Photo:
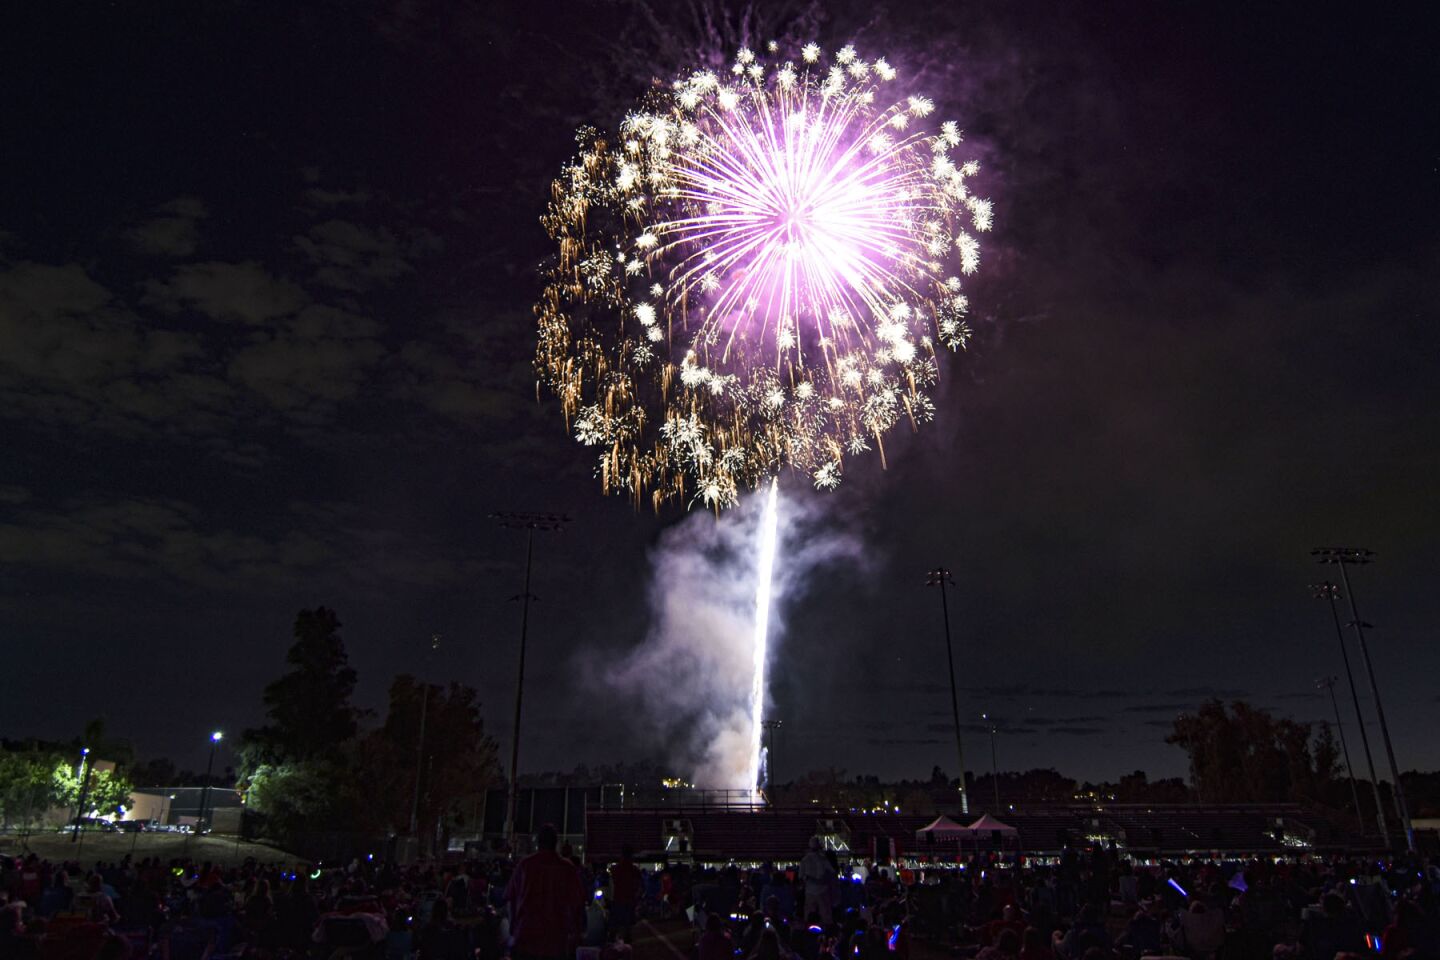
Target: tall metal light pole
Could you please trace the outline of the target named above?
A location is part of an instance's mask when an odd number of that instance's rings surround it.
[[[422,773],[424,765],[425,736],[428,707],[429,684],[427,678],[421,677],[420,681],[422,688],[422,705],[417,742],[417,755],[415,773],[415,783],[412,800],[412,809],[410,819],[410,834],[415,840],[417,858],[419,853],[418,814],[421,795]],[[431,638],[429,652],[426,662],[429,665],[440,644],[441,636],[435,633]]]
[[[1351,624],[1354,628],[1364,661],[1392,777],[1394,802],[1409,852],[1416,852],[1413,830],[1394,752],[1363,629],[1371,625],[1364,622],[1359,615],[1353,591],[1348,582],[1347,566],[1370,564],[1375,556],[1373,551],[1361,548],[1331,547],[1312,551],[1318,562],[1337,565],[1341,573],[1343,588],[1348,597],[1352,618]]]
[[[1388,847],[1390,843],[1387,819],[1385,815],[1372,753],[1360,704],[1336,601],[1340,593],[1339,588],[1331,582],[1325,581],[1312,586],[1315,598],[1328,600],[1351,695],[1375,801],[1377,821],[1382,842]]]
[[[216,748],[223,737],[223,732],[216,730],[210,735],[211,745],[203,787],[199,813],[196,827],[197,833],[203,833],[205,826],[205,818],[209,795],[212,771]]]
[[[958,706],[958,699],[955,678],[953,651],[948,614],[948,602],[945,589],[947,585],[953,586],[954,582],[948,569],[942,566],[938,566],[927,574],[926,585],[940,587],[949,672],[950,689],[959,768],[959,785],[962,814],[969,815],[968,793],[965,782],[965,765]]]
[[[85,814],[85,807],[89,789],[90,775],[93,765],[90,748],[82,748],[81,773],[82,780],[76,812],[74,817],[71,843],[78,842],[79,836],[81,819]]]
[[[566,515],[525,512],[503,512],[489,515],[502,527],[527,530],[524,587],[522,594],[511,598],[522,600],[522,615],[516,689],[509,790],[507,804],[506,836],[513,856],[515,849],[518,803],[518,765],[526,650],[528,631],[528,610],[532,597],[530,590],[533,556],[534,532],[557,532],[572,519]]]
[[[776,719],[764,719],[761,725],[765,732],[766,742],[766,783],[770,805],[775,806],[777,787],[774,742],[774,732],[782,725],[783,721]]]
[[[996,721],[985,712],[981,718],[987,722],[992,758],[992,782],[994,793],[994,808],[997,812],[1001,809],[1000,804],[1000,796],[998,780],[998,765],[996,749]]]
[[[1317,680],[1317,688],[1327,691],[1332,702],[1338,735],[1341,743],[1347,776],[1351,790],[1359,829],[1362,836],[1364,832],[1364,821],[1359,799],[1358,787],[1355,781],[1346,739],[1336,696],[1334,690],[1336,678],[1331,676],[1327,676]]]

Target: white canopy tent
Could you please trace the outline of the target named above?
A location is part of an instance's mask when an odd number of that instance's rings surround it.
[[[932,843],[952,840],[965,836],[970,828],[942,814],[934,821],[916,832],[917,841],[923,843]]]
[[[973,833],[993,833],[997,832],[1008,835],[1018,835],[1017,829],[1000,821],[987,813],[965,828]]]

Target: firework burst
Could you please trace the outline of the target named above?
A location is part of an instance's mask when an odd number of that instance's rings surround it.
[[[769,62],[742,48],[726,76],[703,70],[675,81],[626,117],[613,137],[582,129],[579,153],[555,182],[544,224],[558,247],[537,312],[539,381],[559,397],[578,442],[598,449],[598,474],[606,490],[660,503],[672,498],[724,508],[789,464],[826,490],[840,483],[846,457],[884,450],[884,435],[904,420],[914,426],[933,418],[938,349],[961,349],[969,338],[962,278],[979,268],[978,234],[991,228],[992,206],[968,188],[979,165],[952,156],[963,138],[955,122],[932,123],[933,102],[921,96],[891,94],[897,71],[882,59],[865,61],[848,45],[828,59],[811,43],[794,59]]]

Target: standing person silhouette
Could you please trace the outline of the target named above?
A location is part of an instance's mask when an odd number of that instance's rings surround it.
[[[808,924],[817,915],[822,925],[828,926],[832,922],[831,895],[831,879],[834,874],[832,866],[821,850],[821,843],[818,837],[812,837],[809,842],[809,850],[800,863],[799,874],[804,884],[804,911],[803,918]]]
[[[612,890],[610,908],[610,920],[611,932],[629,942],[640,897],[643,878],[640,870],[632,860],[633,853],[630,844],[625,844],[622,849],[622,858],[611,869]]]
[[[537,834],[537,852],[523,859],[517,865],[504,893],[510,909],[512,953],[515,960],[558,960],[572,955],[580,934],[579,920],[584,910],[584,894],[576,867],[556,852],[558,837],[554,825],[544,824]]]

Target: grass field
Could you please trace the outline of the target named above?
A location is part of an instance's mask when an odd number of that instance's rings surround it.
[[[261,843],[242,841],[237,845],[235,838],[161,833],[117,834],[81,833],[79,843],[73,842],[70,835],[47,832],[23,837],[12,835],[0,836],[0,851],[10,856],[32,852],[50,861],[75,860],[88,864],[98,861],[117,861],[129,854],[137,859],[158,856],[166,859],[180,857],[229,865],[239,863],[251,857],[261,862],[295,862],[301,859],[280,849]]]

